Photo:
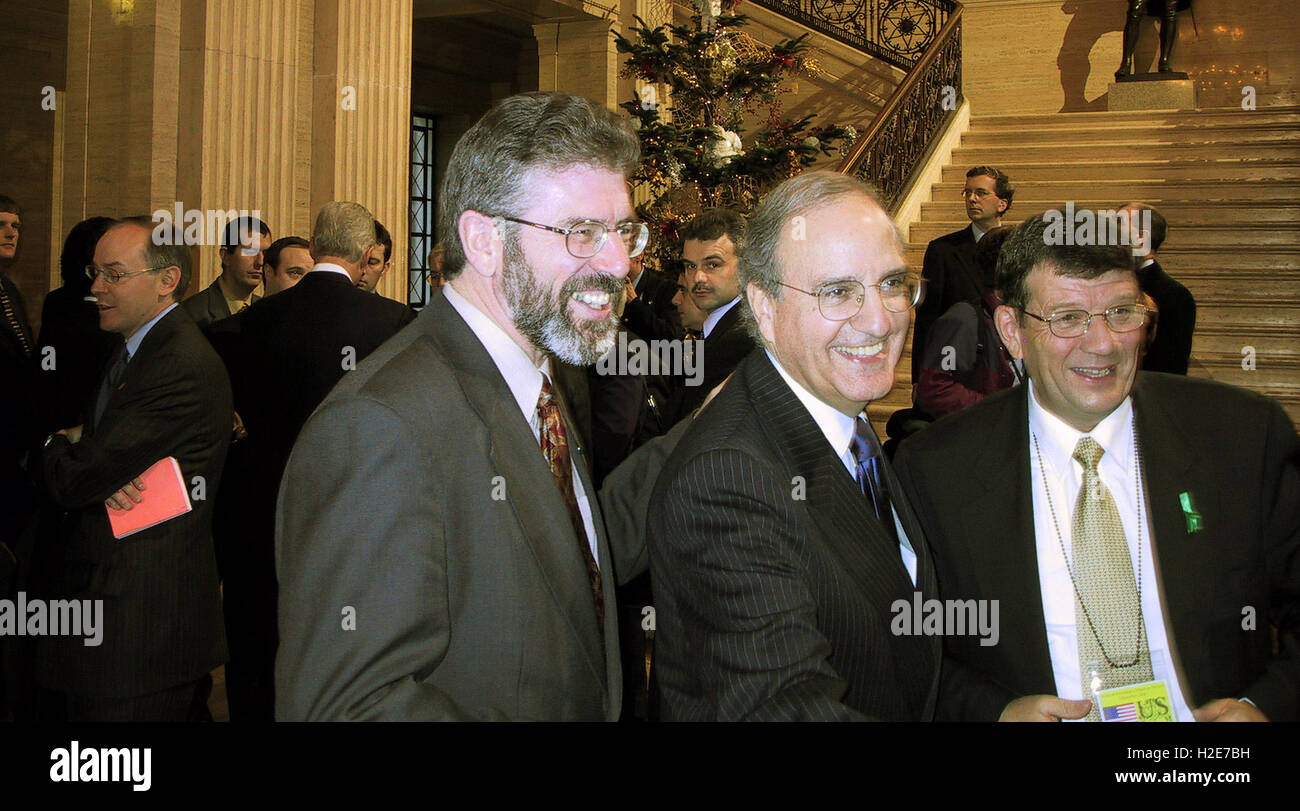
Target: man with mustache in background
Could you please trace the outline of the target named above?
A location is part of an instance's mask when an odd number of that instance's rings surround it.
[[[463,136],[451,156],[438,206],[447,283],[415,321],[345,376],[307,422],[292,452],[281,488],[276,536],[281,641],[276,664],[276,712],[278,720],[616,720],[622,703],[615,584],[646,568],[640,527],[655,471],[635,468],[650,457],[640,452],[613,473],[598,497],[569,396],[563,364],[590,365],[612,348],[619,322],[615,311],[632,258],[644,250],[649,230],[634,218],[625,180],[638,164],[639,142],[625,122],[587,99],[558,93],[530,93],[503,99]]]
[[[706,314],[696,351],[703,352],[703,378],[700,386],[686,386],[673,422],[677,422],[689,415],[702,404],[707,394],[730,375],[742,358],[756,346],[740,320],[740,289],[737,277],[738,261],[737,247],[744,239],[746,227],[745,219],[736,212],[722,208],[711,208],[703,211],[682,229],[685,290],[698,308]]]

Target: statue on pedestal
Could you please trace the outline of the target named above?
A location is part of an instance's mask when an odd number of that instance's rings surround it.
[[[1144,16],[1157,17],[1160,21],[1160,45],[1159,72],[1163,74],[1174,74],[1170,62],[1177,37],[1177,13],[1191,9],[1191,0],[1129,0],[1129,6],[1124,30],[1122,63],[1115,76],[1118,82],[1133,73],[1133,61],[1139,35],[1139,26]]]

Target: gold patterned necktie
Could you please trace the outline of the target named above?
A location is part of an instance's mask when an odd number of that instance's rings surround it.
[[[588,574],[594,599],[598,634],[603,644],[604,632],[604,608],[601,575],[590,546],[585,524],[578,506],[572,478],[572,469],[566,430],[558,404],[553,396],[550,381],[544,375],[537,408],[539,423],[539,444],[565,503]]]
[[[1093,438],[1084,435],[1077,444],[1072,457],[1083,465],[1083,480],[1074,509],[1072,535],[1072,576],[1075,587],[1076,631],[1084,697],[1091,698],[1094,668],[1100,677],[1102,689],[1151,681],[1153,677],[1141,610],[1140,589],[1136,584],[1128,546],[1118,510],[1110,493],[1098,475],[1098,464],[1105,451]],[[1095,701],[1086,720],[1100,721]]]

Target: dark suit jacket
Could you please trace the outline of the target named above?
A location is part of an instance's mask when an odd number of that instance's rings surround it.
[[[269,677],[275,649],[274,513],[280,481],[295,439],[311,413],[346,373],[414,318],[414,311],[398,302],[360,290],[347,277],[331,271],[310,271],[294,286],[210,326],[207,334],[225,363],[231,378],[236,408],[249,435],[231,447],[223,499],[218,503],[214,526],[223,580],[232,661],[238,665],[263,664]]]
[[[924,256],[922,274],[925,281],[924,299],[916,309],[912,348],[912,381],[920,380],[921,360],[925,350],[930,328],[952,305],[962,301],[979,302],[983,296],[978,283],[979,273],[974,261],[976,243],[969,224],[960,230],[937,238],[929,243]]]
[[[721,318],[710,333],[707,339],[696,343],[695,352],[702,353],[703,379],[699,386],[682,386],[679,400],[673,408],[675,417],[673,422],[679,422],[700,406],[709,392],[727,378],[745,356],[754,350],[756,345],[746,329],[741,318],[741,309],[746,306],[743,298]]]
[[[683,329],[677,309],[672,301],[678,289],[676,284],[652,271],[643,270],[637,286],[637,298],[626,303],[622,319],[623,325],[638,337],[647,340],[680,340],[683,336]]]
[[[178,306],[153,326],[128,365],[97,426],[87,418],[81,440],[75,445],[56,435],[41,455],[41,480],[50,499],[67,512],[59,549],[52,550],[53,564],[45,591],[53,599],[103,599],[103,644],[84,647],[82,637],[46,637],[38,642],[37,678],[44,687],[80,695],[115,697],[139,696],[198,679],[225,661],[225,642],[210,520],[230,433],[232,403],[228,380],[221,362],[186,312]],[[109,495],[167,455],[178,459],[187,486],[195,493],[195,477],[202,477],[203,498],[192,497],[192,511],[118,541],[112,536],[104,501]]]
[[[832,720],[840,719],[929,720],[937,691],[940,648],[937,637],[892,635],[890,628],[894,600],[912,601],[915,591],[895,542],[887,536],[866,499],[816,423],[761,349],[742,361],[732,381],[692,424],[661,474],[651,501],[648,539],[656,604],[656,661],[667,717],[676,720]],[[919,591],[934,592],[934,574],[921,530],[901,496],[894,503],[917,554]]]
[[[0,462],[0,545],[0,587],[3,587],[11,552],[31,510],[31,485],[21,465],[22,458],[34,438],[33,424],[35,416],[31,397],[37,360],[26,351],[22,342],[25,337],[28,347],[34,347],[35,343],[27,319],[23,299],[17,285],[0,272],[0,284],[8,295],[22,338],[15,331],[4,314],[0,311],[0,390],[4,391],[0,399]]]
[[[218,280],[214,280],[208,287],[185,300],[182,305],[200,327],[205,327],[209,324],[225,318],[231,315],[230,311]],[[249,304],[258,302],[262,297],[254,293]]]
[[[1271,720],[1295,720],[1300,702],[1300,663],[1296,657],[1300,607],[1300,454],[1293,425],[1276,402],[1243,390],[1203,380],[1139,372],[1133,398],[1144,465],[1147,508],[1154,531],[1152,540],[1167,627],[1185,697],[1192,708],[1219,697],[1250,697]],[[902,445],[895,465],[935,552],[942,598],[1000,600],[1000,644],[984,647],[971,637],[947,637],[939,716],[948,719],[995,720],[1009,700],[1029,694],[1057,694],[1050,661],[1038,578],[1029,454],[1027,386],[999,393],[920,432]],[[1204,521],[1204,528],[1190,533],[1178,497],[1187,491]],[[1243,630],[1243,607],[1258,609],[1254,629]],[[1282,653],[1273,657],[1270,624],[1278,627]]]
[[[1147,371],[1164,372],[1183,375],[1187,374],[1196,318],[1196,306],[1194,298],[1187,288],[1164,272],[1158,260],[1138,272],[1141,289],[1152,297],[1159,311],[1156,336],[1145,356],[1142,368]]]
[[[593,510],[605,603],[605,628],[596,628],[589,578],[561,496],[529,427],[491,357],[445,296],[438,295],[416,320],[343,379],[306,423],[288,463],[277,511],[276,547],[281,639],[275,674],[277,719],[482,719],[615,720],[622,702],[614,583],[644,570],[643,518],[653,473],[663,458],[640,452],[616,471],[597,501],[582,441],[569,443]],[[348,613],[354,611],[356,631],[345,630]]]

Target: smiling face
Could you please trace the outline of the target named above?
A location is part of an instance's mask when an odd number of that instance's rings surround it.
[[[1133,388],[1146,328],[1115,334],[1102,317],[1095,317],[1082,337],[1060,338],[1052,334],[1047,324],[1028,317],[1020,318],[1020,313],[1004,305],[996,313],[999,332],[1012,357],[1023,358],[1034,385],[1035,398],[1041,406],[1076,429],[1086,433],[1119,406]],[[1133,271],[1116,270],[1092,279],[1065,277],[1041,266],[1031,271],[1026,280],[1029,297],[1027,311],[1045,317],[1067,310],[1082,310],[1096,314],[1115,306],[1139,302],[1141,293]]]
[[[115,284],[109,283],[104,273],[100,273],[89,290],[96,298],[100,329],[129,338],[173,301],[172,296],[180,277],[180,269],[173,267],[128,276]],[[96,244],[93,263],[102,270],[133,274],[148,267],[142,251],[151,234],[149,229],[133,224],[125,224],[111,228]]]
[[[752,284],[747,292],[766,345],[790,376],[821,400],[847,415],[857,415],[868,402],[884,397],[893,386],[895,368],[902,353],[909,326],[909,312],[894,313],[885,309],[878,290],[867,288],[860,312],[846,321],[830,321],[821,314],[816,297],[784,287],[777,301]],[[906,272],[904,259],[887,214],[867,198],[854,195],[804,213],[805,233],[797,240],[788,225],[776,251],[784,283],[813,293],[828,283],[855,280],[870,286],[889,276]]]
[[[519,224],[514,238],[505,238],[503,267],[499,294],[516,329],[536,348],[553,353],[563,361],[579,365],[591,365],[613,347],[619,322],[615,310],[630,268],[626,245],[612,230],[595,256],[580,259],[569,252],[563,235]],[[567,229],[587,219],[603,222],[608,228],[634,218],[623,175],[609,170],[584,166],[571,166],[558,171],[537,168],[528,172],[523,183],[528,207],[516,215],[519,219]]]
[[[16,213],[0,211],[0,261],[13,259],[17,250],[21,226],[20,216]]]
[[[689,281],[687,289],[699,308],[707,313],[725,305],[739,296],[738,268],[739,264],[735,244],[728,235],[724,234],[715,240],[685,240],[683,247],[683,258],[685,274]]]

